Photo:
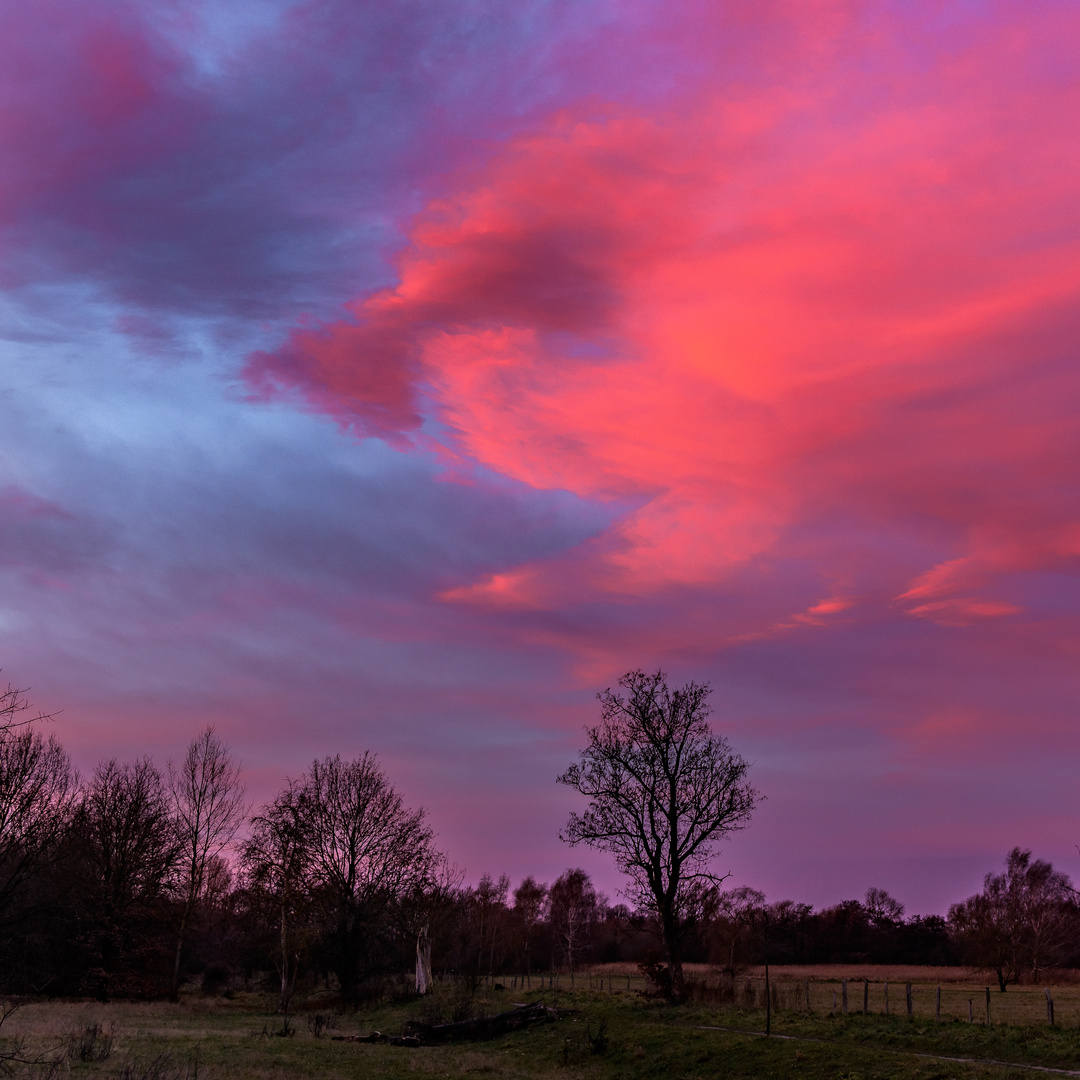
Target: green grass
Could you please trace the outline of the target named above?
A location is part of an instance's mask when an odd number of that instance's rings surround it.
[[[409,1048],[330,1041],[331,1034],[400,1033],[408,1019],[429,1019],[453,1007],[449,988],[438,988],[440,997],[333,1015],[333,1027],[317,1039],[311,1035],[303,1011],[294,1018],[294,1034],[285,1038],[270,1033],[282,1026],[269,998],[242,994],[231,1000],[190,997],[177,1006],[164,1003],[44,1003],[29,1005],[9,1018],[3,1029],[4,1042],[21,1035],[29,1052],[60,1061],[69,1036],[95,1022],[114,1032],[115,1040],[109,1059],[97,1063],[66,1059],[51,1072],[53,1080],[194,1080],[196,1058],[199,1080],[350,1080],[405,1077],[588,1078],[620,1080],[788,1077],[837,1080],[1036,1077],[1048,1074],[997,1065],[949,1061],[944,1058],[975,1058],[1080,1070],[1080,1029],[1042,1024],[992,1025],[918,1017],[778,1011],[773,1017],[773,1033],[793,1038],[764,1038],[764,1013],[698,1005],[673,1008],[637,993],[584,991],[552,993],[484,990],[474,1003],[475,1012],[498,1012],[517,1002],[543,999],[558,1006],[563,1018],[485,1043]],[[610,1044],[604,1054],[593,1053],[588,1036],[604,1021]],[[17,1068],[15,1073],[46,1080],[51,1070],[40,1066]],[[930,987],[917,988],[927,1001]]]

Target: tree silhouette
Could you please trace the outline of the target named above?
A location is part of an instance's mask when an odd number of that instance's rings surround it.
[[[558,781],[573,787],[591,799],[584,815],[572,814],[561,837],[572,845],[583,842],[613,854],[619,867],[630,879],[629,898],[658,916],[670,973],[671,997],[679,1001],[686,995],[682,966],[683,915],[697,885],[721,880],[708,870],[720,838],[746,825],[760,796],[747,782],[748,763],[733,751],[725,739],[712,733],[707,722],[709,685],[692,683],[670,691],[663,670],[650,674],[635,669],[619,679],[626,697],[609,689],[600,693],[601,721],[594,727],[587,727],[588,745]]]

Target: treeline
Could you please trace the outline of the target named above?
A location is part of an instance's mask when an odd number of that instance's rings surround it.
[[[407,972],[421,987],[434,976],[466,979],[572,973],[583,964],[625,961],[655,967],[659,958],[656,915],[608,902],[581,869],[570,869],[551,883],[488,876],[468,887],[439,851],[424,812],[406,807],[373,755],[318,760],[253,814],[244,798],[238,765],[211,728],[192,741],[182,762],[161,769],[149,758],[103,761],[88,778],[77,777],[63,748],[25,715],[26,701],[10,688],[0,695],[0,992],[105,998],[173,996],[192,983],[207,992],[274,987],[283,1010],[297,991],[330,988],[348,1005],[381,995]],[[883,890],[821,910],[790,901],[769,904],[755,889],[697,888],[678,914],[684,959],[716,965],[732,973],[756,963],[830,963],[977,964],[996,971],[1001,988],[1050,966],[1079,961],[1080,915],[1067,877],[1016,849],[1000,875],[988,875],[983,891],[941,916],[905,918],[903,907]]]

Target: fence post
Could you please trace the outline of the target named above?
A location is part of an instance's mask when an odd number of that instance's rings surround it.
[[[939,984],[936,991],[936,1020],[940,1022],[941,1016],[941,988]]]
[[[973,1023],[973,999],[969,998],[968,1005],[969,1019],[969,1023]]]
[[[768,962],[765,965],[765,985],[766,1007],[766,1036],[771,1035],[771,994]]]
[[[868,979],[864,979],[863,1011],[863,1016],[868,1015],[868,990],[869,984]]]
[[[809,1014],[811,1010],[810,993],[810,981],[807,979],[805,983],[805,997],[806,1009]]]
[[[907,1014],[910,1019],[913,1015],[912,985],[910,982],[906,984],[906,994]]]
[[[991,1003],[990,988],[986,986],[985,991],[986,1013],[986,1025],[990,1027],[991,1021]]]
[[[1054,1004],[1049,987],[1045,987],[1045,991],[1047,1010],[1047,1018],[1050,1026],[1054,1026]]]
[[[832,992],[832,1014],[835,1015],[837,1007],[837,997],[836,992],[834,989]]]
[[[889,991],[888,982],[885,982],[884,989],[884,1013],[887,1017],[889,1014]]]
[[[847,1015],[848,1008],[847,979],[842,979],[842,1008],[843,1014]]]

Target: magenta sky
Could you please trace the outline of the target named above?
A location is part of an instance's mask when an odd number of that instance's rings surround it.
[[[944,911],[1019,843],[1080,877],[1080,684],[1080,8],[1069,2],[548,2],[41,0],[0,11],[0,666],[45,709],[84,771],[105,755],[177,755],[200,726],[213,721],[241,755],[256,800],[322,753],[376,750],[411,802],[427,805],[443,845],[467,873],[555,874],[582,863],[613,893],[619,883],[602,857],[565,850],[555,837],[574,796],[554,784],[596,714],[594,693],[635,665],[713,682],[716,724],[751,761],[766,802],[718,865],[770,895],[830,904],[882,885],[916,911]]]

